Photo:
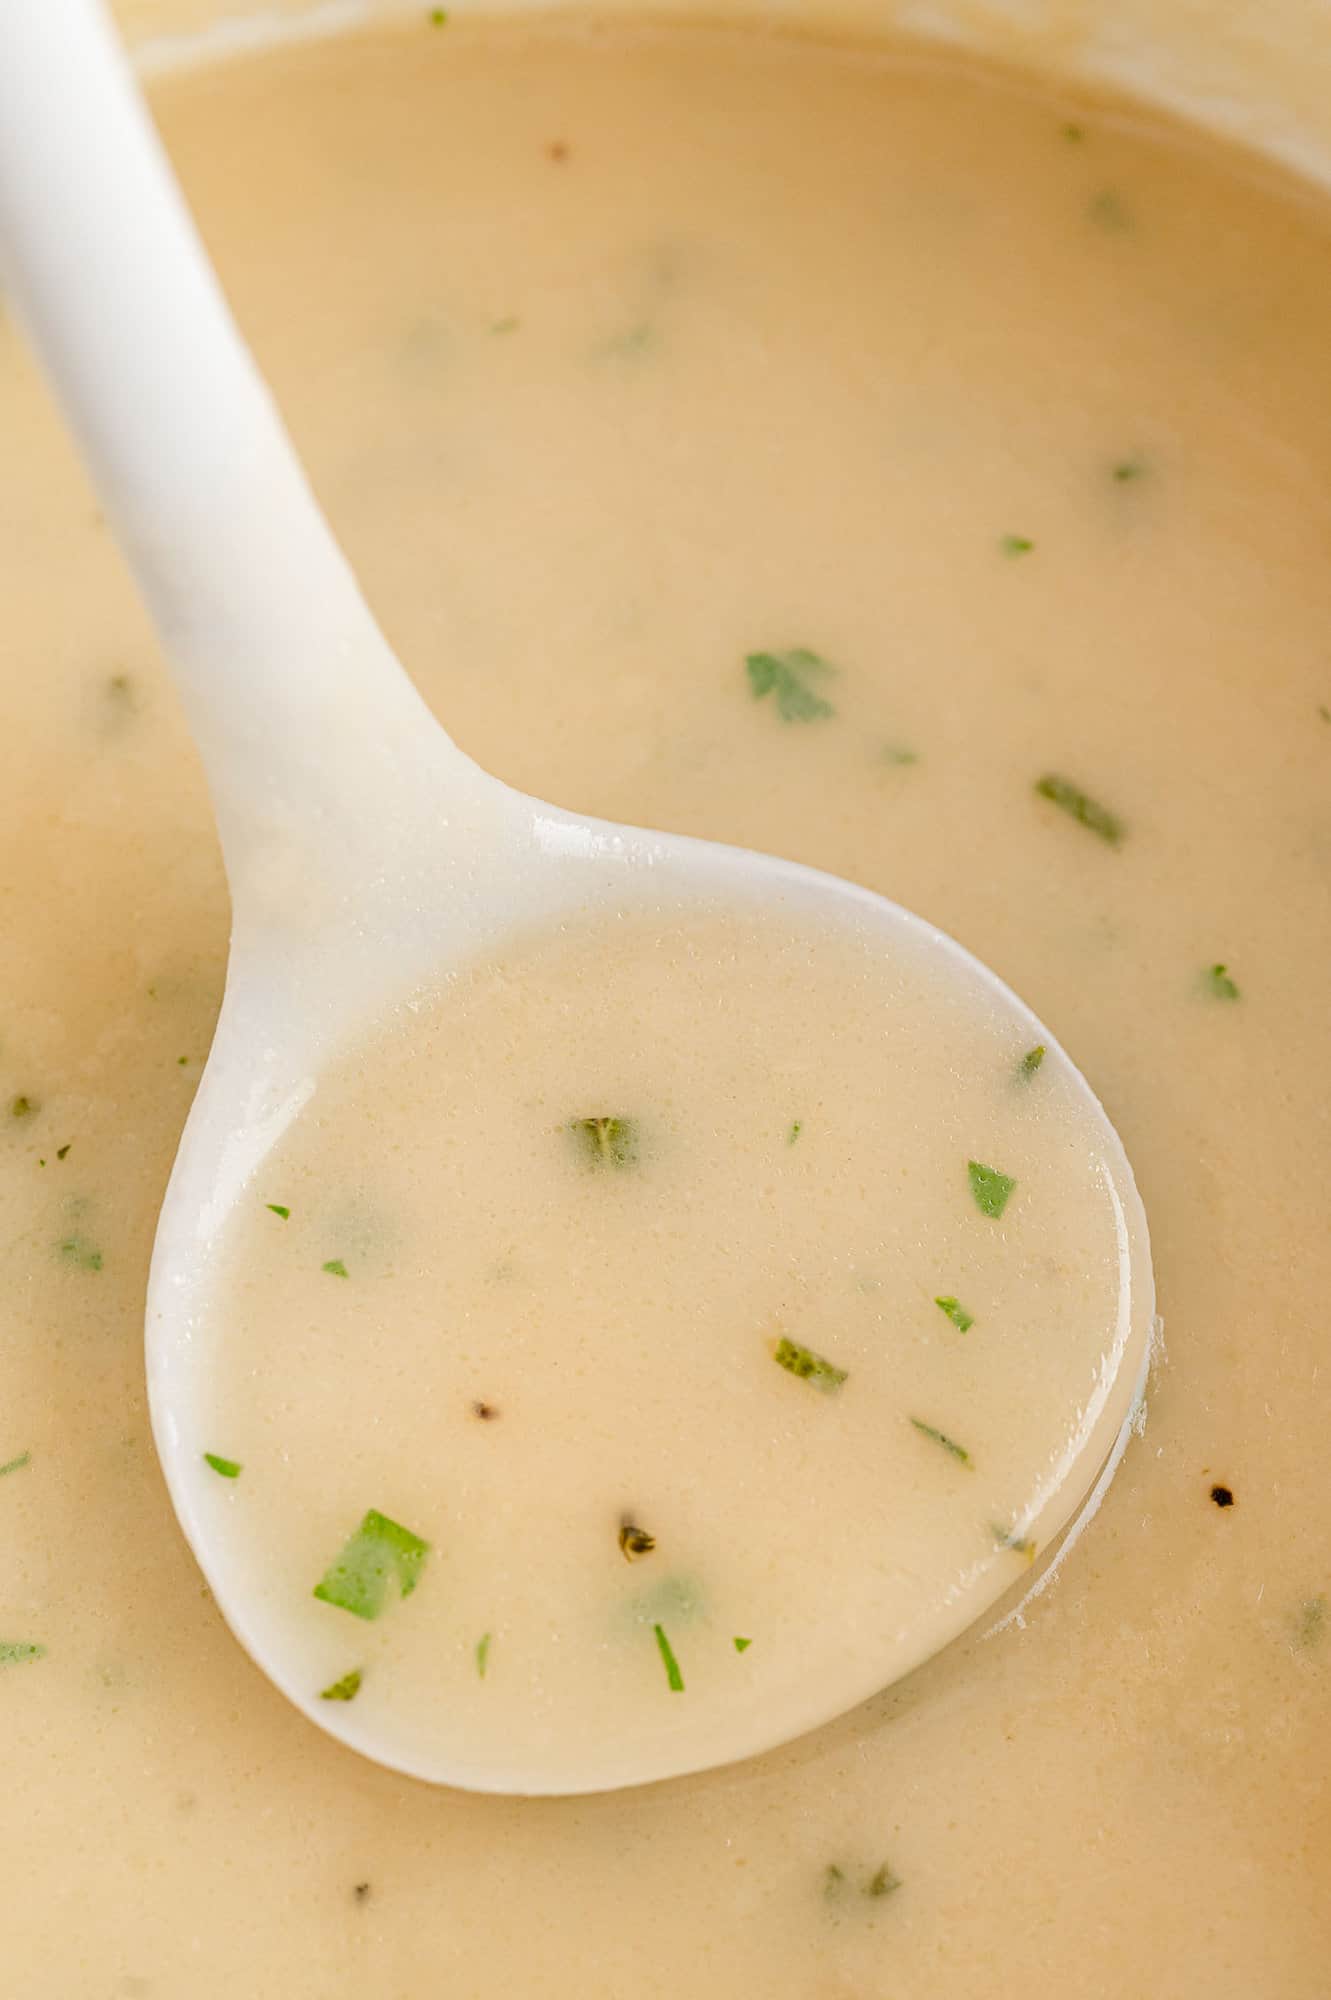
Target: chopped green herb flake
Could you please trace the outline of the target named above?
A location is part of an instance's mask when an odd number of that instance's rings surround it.
[[[177,1066],[186,1066],[189,1061],[188,1055],[182,1055],[177,1058]]]
[[[956,1296],[944,1295],[935,1297],[935,1303],[962,1334],[969,1331],[974,1323],[974,1318],[960,1303]]]
[[[787,1136],[787,1144],[792,1145],[797,1141],[800,1136],[802,1129],[802,1121],[798,1121],[793,1122],[789,1129]]]
[[[1134,482],[1145,477],[1148,468],[1145,462],[1139,458],[1116,461],[1112,468],[1112,477],[1115,482],[1122,483]]]
[[[1000,1219],[1017,1184],[1015,1180],[998,1170],[972,1160],[968,1162],[968,1172],[971,1190],[977,1206],[983,1214],[993,1219]]]
[[[942,1431],[918,1418],[911,1415],[910,1421],[913,1427],[922,1435],[932,1440],[960,1462],[967,1465],[971,1463],[970,1452]]]
[[[238,1477],[243,1469],[241,1463],[210,1452],[204,1452],[203,1457],[208,1466],[223,1478],[233,1480]]]
[[[836,1393],[848,1378],[848,1372],[806,1347],[785,1337],[781,1337],[774,1351],[774,1358],[779,1365],[793,1375],[827,1394]]]
[[[475,1659],[477,1674],[483,1680],[486,1676],[492,1633],[486,1632],[478,1641],[475,1648]]]
[[[24,1118],[35,1114],[40,1107],[38,1102],[26,1095],[16,1095],[12,1100],[10,1108],[11,1115],[16,1118]]]
[[[349,1671],[339,1679],[321,1691],[320,1699],[327,1701],[349,1702],[355,1698],[362,1684],[362,1670],[358,1668]]]
[[[1096,194],[1089,203],[1087,212],[1091,221],[1108,233],[1126,233],[1133,227],[1133,217],[1120,195],[1112,189],[1105,189]]]
[[[1046,1054],[1046,1046],[1042,1044],[1029,1049],[1022,1057],[1018,1065],[1018,1075],[1023,1078],[1030,1078],[1040,1069]]]
[[[780,653],[758,652],[746,655],[745,666],[753,698],[757,701],[773,694],[778,715],[786,722],[808,722],[831,717],[835,712],[833,706],[810,685],[836,670],[818,654],[806,648],[792,648]]]
[[[46,1649],[44,1645],[30,1642],[0,1641],[0,1666],[34,1661],[45,1656]]]
[[[753,1643],[751,1637],[735,1636],[732,1643],[737,1654],[743,1654]]]
[[[882,1863],[865,1885],[864,1894],[871,1898],[880,1898],[891,1894],[902,1886],[901,1879],[897,1877],[887,1863]]]
[[[62,1161],[67,1157],[71,1149],[72,1142],[69,1142],[57,1149],[56,1158]]]
[[[122,672],[109,677],[100,689],[98,724],[101,735],[107,739],[119,734],[139,711],[142,705],[138,689],[131,676]]]
[[[999,1523],[991,1523],[991,1532],[995,1541],[999,1547],[1021,1554],[1029,1561],[1033,1560],[1036,1552],[1036,1544],[1031,1538],[1020,1534],[1014,1529]]]
[[[1328,1600],[1323,1594],[1304,1600],[1297,1608],[1293,1629],[1294,1642],[1300,1649],[1314,1647],[1323,1640],[1328,1630]]]
[[[344,1261],[340,1259],[334,1259],[325,1262],[321,1267],[323,1272],[341,1278],[347,1278],[349,1274]]]
[[[1207,988],[1213,997],[1226,1000],[1237,1000],[1240,996],[1240,990],[1223,963],[1216,963],[1209,967],[1205,976]]]
[[[390,1576],[396,1579],[403,1599],[416,1589],[430,1544],[380,1512],[371,1509],[313,1591],[314,1597],[369,1621],[378,1618],[385,1607]]]
[[[913,766],[919,762],[919,756],[916,751],[907,747],[893,744],[884,746],[883,753],[883,761],[895,767]]]
[[[619,1547],[626,1560],[633,1561],[653,1552],[656,1547],[655,1537],[639,1526],[627,1520],[621,1523],[618,1536]]]
[[[636,1121],[621,1117],[600,1116],[579,1118],[572,1121],[571,1128],[578,1140],[590,1166],[621,1168],[634,1164],[637,1159],[638,1136]]]
[[[291,1209],[285,1205],[273,1203],[264,1204],[268,1211],[273,1213],[283,1220],[289,1219]]]
[[[677,1692],[684,1691],[684,1679],[664,1628],[659,1622],[652,1627],[665,1670],[668,1684],[671,1691]]]
[[[58,1253],[61,1259],[75,1268],[93,1272],[101,1271],[103,1264],[102,1252],[80,1236],[76,1235],[59,1242]]]
[[[1085,130],[1083,126],[1074,122],[1063,123],[1060,129],[1061,136],[1069,144],[1081,144],[1085,138]]]
[[[659,330],[651,321],[643,320],[621,329],[605,338],[594,348],[592,358],[599,361],[617,361],[632,362],[653,350],[659,343]]]
[[[1030,538],[1021,535],[1009,533],[1002,536],[999,545],[1003,554],[1010,558],[1019,556],[1033,551],[1035,544]]]
[[[1034,788],[1037,794],[1046,799],[1111,845],[1118,845],[1124,836],[1125,828],[1119,818],[1066,778],[1050,773],[1037,778]]]
[[[1324,704],[1319,704],[1317,712],[1322,720],[1331,725],[1331,708]]]
[[[837,1863],[829,1863],[823,1873],[822,1883],[824,1898],[829,1901],[839,1901],[846,1889],[846,1876],[844,1871]]]
[[[521,322],[516,316],[507,316],[491,322],[488,330],[493,335],[504,335],[514,332],[519,329]]]
[[[430,10],[429,19],[432,26],[441,27],[446,25],[449,18],[448,11],[443,8],[434,8]]]
[[[0,1465],[0,1479],[28,1466],[31,1461],[31,1451],[25,1451],[6,1463]]]

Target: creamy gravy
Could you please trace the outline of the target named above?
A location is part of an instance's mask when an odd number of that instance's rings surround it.
[[[956,1994],[1316,2000],[1331,1940],[1331,1549],[1326,1520],[1327,968],[1331,928],[1330,234],[1321,208],[1208,152],[1004,85],[874,52],[717,35],[437,30],[426,20],[400,33],[279,55],[164,86],[160,116],[236,303],[386,627],[466,748],[515,783],[586,809],[776,849],[882,887],[962,936],[1059,1028],[1124,1133],[1151,1217],[1166,1341],[1144,1435],[1057,1581],[991,1640],[976,1634],[838,1724],[758,1762],[630,1795],[528,1804],[433,1791],[379,1770],[315,1733],[250,1664],[225,1629],[174,1526],[145,1428],[140,1321],[153,1220],[220,994],[227,914],[205,797],[145,622],[12,327],[0,323],[0,578],[4,579],[2,1264],[0,1634],[10,1860],[0,1901],[11,1984],[76,2000],[474,1996],[953,2000]],[[751,686],[745,656],[803,646],[835,666],[834,716],[805,723]],[[1079,791],[1122,824],[1112,842]]]
[[[420,1772],[524,1791],[583,1790],[698,1768],[781,1740],[848,1707],[928,1656],[1004,1592],[1080,1501],[1123,1423],[1144,1364],[1153,1306],[1147,1250],[1131,1178],[1063,1052],[1023,1037],[977,970],[912,940],[819,929],[786,915],[663,911],[569,923],[400,1006],[334,1066],[246,1188],[217,1252],[194,1429],[193,1470],[204,1536],[224,1542],[250,1628],[330,1729]]]

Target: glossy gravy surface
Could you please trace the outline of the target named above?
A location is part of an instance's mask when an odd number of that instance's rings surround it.
[[[1140,1393],[1154,1306],[1145,1227],[1122,1150],[1071,1062],[967,960],[902,927],[821,923],[776,905],[579,916],[522,938],[386,1012],[330,1065],[242,1191],[211,1256],[194,1362],[186,1483],[224,1605],[322,1725],[420,1775],[524,1792],[587,1791],[695,1770],[776,1744],[851,1707],[936,1652],[1009,1590],[1082,1502]]]
[[[218,1004],[227,930],[223,887],[199,773],[143,617],[12,326],[0,320],[0,670],[0,1108],[0,1699],[10,1853],[0,1897],[10,1984],[66,2000],[353,2000],[615,2000],[629,1992],[672,2000],[953,2000],[960,1991],[1084,2000],[1318,2000],[1331,1944],[1331,1564],[1326,1509],[1331,788],[1330,234],[1323,209],[1203,149],[1008,86],[884,53],[703,33],[489,31],[422,20],[399,33],[261,58],[163,87],[162,123],[243,320],[386,628],[465,747],[517,785],[591,811],[776,849],[888,890],[965,939],[1059,1028],[1123,1131],[1151,1217],[1165,1339],[1144,1435],[1058,1579],[995,1638],[974,1636],[840,1723],[756,1763],[630,1795],[524,1805],[433,1791],[388,1774],[318,1735],[253,1668],[226,1631],[173,1524],[146,1428],[141,1341],[144,1280],[156,1209]],[[827,663],[807,711],[796,652]]]

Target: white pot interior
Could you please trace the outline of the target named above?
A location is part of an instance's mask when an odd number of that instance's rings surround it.
[[[1323,20],[1301,0],[1181,0],[712,0],[705,7],[692,0],[597,0],[596,15],[748,21],[813,33],[900,34],[969,52],[1077,89],[1108,91],[1169,111],[1320,180],[1331,180],[1331,39]],[[321,34],[377,18],[421,12],[402,0],[281,0],[260,10],[236,0],[119,0],[115,10],[130,38],[152,62],[174,63],[281,35]],[[496,8],[484,0],[463,0],[466,13],[587,13],[575,0],[509,0]]]

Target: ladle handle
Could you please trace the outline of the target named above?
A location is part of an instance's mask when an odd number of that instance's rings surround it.
[[[0,281],[27,328],[67,416],[175,669],[208,773],[234,897],[292,825],[309,831],[302,864],[365,877],[382,824],[412,785],[407,765],[426,759],[433,787],[475,768],[425,721],[423,705],[380,632],[314,498],[272,399],[237,329],[102,0],[0,0]]]

